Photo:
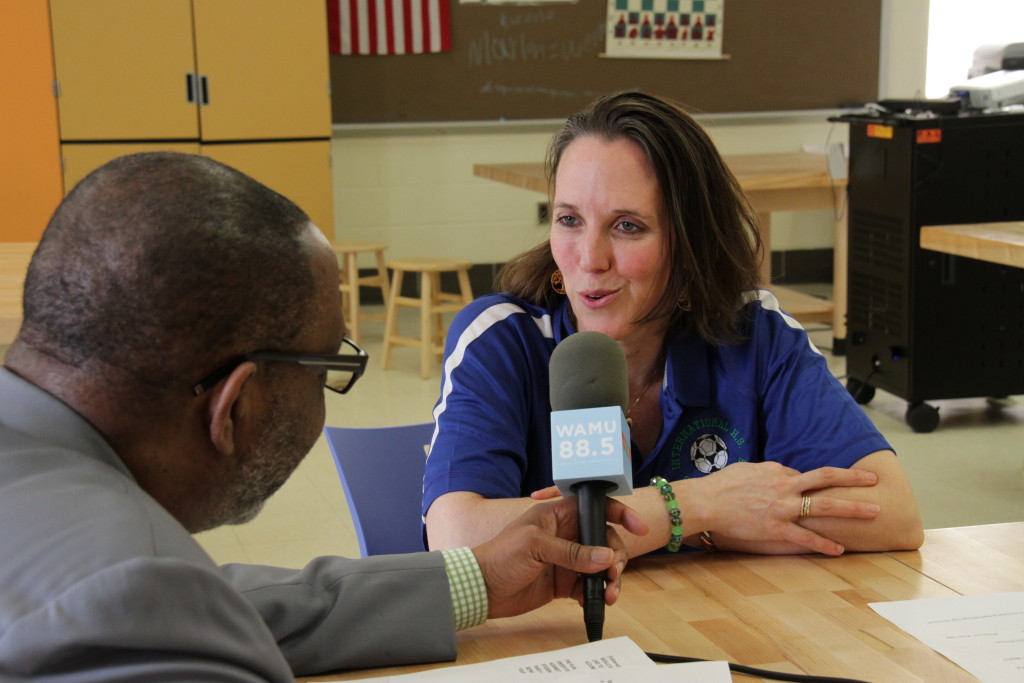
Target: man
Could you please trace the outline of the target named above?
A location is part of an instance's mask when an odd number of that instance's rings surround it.
[[[577,522],[571,502],[539,508],[510,525],[498,539],[474,549],[362,559],[318,558],[300,571],[242,565],[217,568],[189,533],[251,519],[307,452],[324,425],[324,386],[347,391],[365,366],[366,356],[343,337],[335,258],[326,240],[297,206],[239,172],[202,157],[164,152],[118,158],[87,177],[60,203],[40,243],[26,277],[23,325],[0,376],[0,679],[80,681],[209,680],[292,680],[295,674],[454,658],[455,629],[532,609],[555,597],[578,596],[577,573],[610,569],[606,602],[614,602],[625,557],[622,542],[613,536],[614,550],[573,544]],[[646,530],[635,514],[613,502],[608,517],[636,533]],[[339,386],[327,370],[348,371]],[[389,495],[384,475],[380,495]]]

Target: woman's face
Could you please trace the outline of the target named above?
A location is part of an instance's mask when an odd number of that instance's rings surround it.
[[[633,322],[645,316],[663,292],[667,279],[667,232],[670,228],[658,182],[643,150],[635,143],[626,139],[606,140],[593,136],[584,136],[573,141],[563,152],[556,175],[550,241],[553,257],[563,276],[566,293],[576,318],[578,331],[600,331],[619,341],[663,334],[663,320],[638,326]]]

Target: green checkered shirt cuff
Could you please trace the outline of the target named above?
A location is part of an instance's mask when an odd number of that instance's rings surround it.
[[[467,546],[450,550],[442,551],[451,592],[454,622],[456,631],[479,625],[486,621],[488,609],[488,602],[486,586],[482,573],[472,552]]]

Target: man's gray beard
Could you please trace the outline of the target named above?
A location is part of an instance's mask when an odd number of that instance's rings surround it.
[[[282,486],[308,452],[310,445],[295,443],[302,433],[295,417],[288,419],[285,411],[275,400],[265,429],[256,446],[236,471],[236,476],[224,486],[221,495],[211,503],[210,508],[202,523],[203,530],[210,529],[223,525],[237,525],[249,522],[259,514],[268,498]]]

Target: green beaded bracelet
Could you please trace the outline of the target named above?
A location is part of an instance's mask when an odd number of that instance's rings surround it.
[[[656,476],[651,479],[650,485],[656,487],[665,501],[670,520],[671,528],[671,537],[666,547],[669,552],[677,552],[680,548],[683,542],[683,529],[681,513],[675,494],[670,483],[662,477]]]

